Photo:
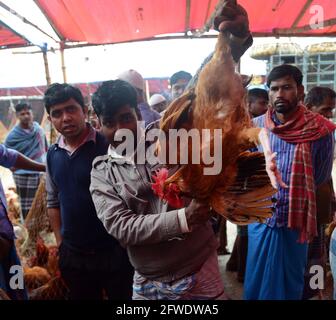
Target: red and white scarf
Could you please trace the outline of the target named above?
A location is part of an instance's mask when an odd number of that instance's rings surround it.
[[[312,240],[317,235],[316,214],[316,197],[315,193],[316,189],[314,178],[312,161],[311,146],[311,142],[315,141],[331,133],[336,129],[336,125],[331,122],[320,115],[309,111],[304,105],[299,105],[298,111],[285,123],[280,125],[276,125],[272,118],[274,111],[271,107],[266,114],[265,127],[286,142],[296,144],[291,171],[290,187],[289,194],[289,203],[288,226],[290,228],[300,230],[299,242],[301,243]]]

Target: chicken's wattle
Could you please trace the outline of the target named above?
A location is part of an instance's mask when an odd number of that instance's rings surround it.
[[[162,168],[155,173],[157,174],[152,176],[154,183],[152,183],[152,189],[157,196],[166,201],[172,207],[177,209],[183,207],[184,203],[180,196],[181,192],[179,188],[176,184],[170,182],[167,186],[165,183],[168,178],[168,171],[166,168]]]

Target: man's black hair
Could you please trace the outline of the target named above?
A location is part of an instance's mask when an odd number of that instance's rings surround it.
[[[329,98],[334,99],[336,98],[336,94],[335,91],[330,88],[326,87],[322,87],[316,86],[311,89],[308,93],[305,98],[305,105],[308,106],[314,106],[318,107],[322,105],[325,99],[329,97]]]
[[[292,65],[288,64],[283,64],[272,69],[270,73],[267,78],[267,86],[270,87],[271,82],[287,76],[292,76],[296,83],[297,83],[297,87],[302,85],[303,76],[301,70],[296,67]]]
[[[269,100],[268,93],[265,89],[257,88],[252,89],[248,90],[248,100],[251,104],[251,102],[255,102],[257,98],[265,99],[267,101]]]
[[[26,103],[19,103],[15,106],[15,110],[17,114],[18,113],[25,109],[32,110],[32,108],[30,104]]]
[[[50,108],[54,105],[66,102],[67,101],[72,98],[84,109],[85,105],[83,96],[80,90],[77,88],[71,85],[64,83],[62,84],[58,83],[54,83],[48,87],[44,94],[44,96],[43,100],[45,108],[48,114],[50,113]]]
[[[174,73],[170,78],[170,85],[173,86],[176,82],[177,84],[178,80],[183,79],[187,80],[189,82],[191,80],[192,76],[191,74],[185,71],[181,71]]]
[[[137,94],[135,89],[127,81],[119,80],[112,80],[103,82],[98,88],[92,97],[92,105],[98,117],[100,116],[109,117],[113,116],[116,111],[121,107],[128,105],[132,108],[137,109]]]

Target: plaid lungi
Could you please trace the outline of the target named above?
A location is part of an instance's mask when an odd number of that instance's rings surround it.
[[[224,288],[219,269],[217,253],[218,252],[214,251],[198,272],[177,280],[170,282],[163,282],[146,279],[136,271],[135,272],[133,280],[133,300],[227,300],[227,297],[224,292]]]
[[[25,219],[32,205],[33,199],[34,201],[35,194],[38,188],[40,180],[40,175],[39,173],[35,174],[17,174],[13,173],[13,177],[15,182],[18,195],[19,195],[22,215],[23,219]]]

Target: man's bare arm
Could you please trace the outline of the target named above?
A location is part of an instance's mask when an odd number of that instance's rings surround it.
[[[49,218],[50,224],[55,235],[57,246],[59,246],[60,245],[62,241],[61,230],[61,217],[60,208],[49,208],[47,209]]]
[[[16,160],[15,165],[15,169],[23,169],[35,171],[45,171],[46,169],[45,164],[40,163],[33,160],[25,156],[21,153],[19,153]]]

